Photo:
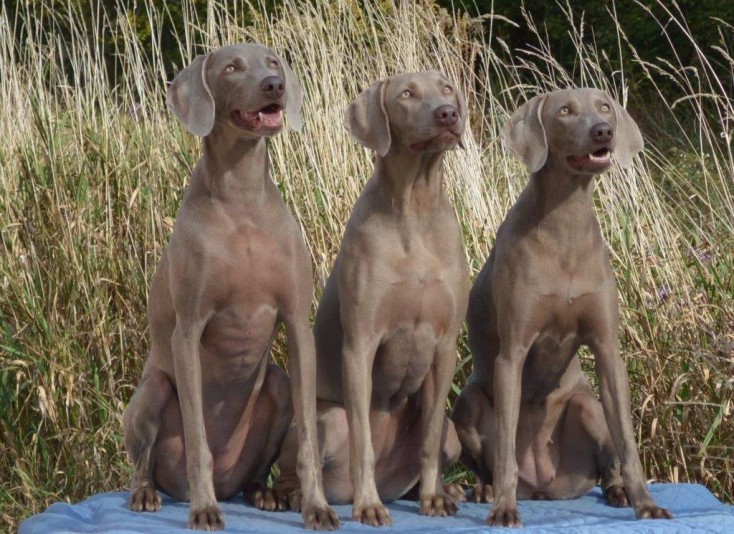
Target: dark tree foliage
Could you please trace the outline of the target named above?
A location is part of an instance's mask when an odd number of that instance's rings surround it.
[[[147,2],[136,0],[50,0],[43,2],[31,0],[3,0],[3,6],[15,32],[17,41],[22,43],[27,31],[33,30],[24,26],[24,20],[34,20],[43,22],[51,12],[64,13],[65,17],[55,17],[56,21],[65,19],[65,23],[55,28],[57,34],[68,36],[74,28],[78,31],[81,23],[88,38],[104,51],[110,80],[116,80],[121,59],[115,52],[119,50],[118,41],[121,37],[114,27],[110,27],[112,20],[122,17],[130,22],[149,57],[153,55],[152,39],[158,40],[158,35],[153,35],[149,20],[151,15],[161,21],[160,48],[168,78],[172,78],[177,70],[181,68],[181,56],[176,36],[182,35],[185,18],[181,1]],[[189,0],[194,11],[191,15],[203,23],[206,19],[209,0]],[[247,25],[250,20],[251,12],[241,7],[236,11],[238,24]],[[270,11],[280,2],[275,0],[260,2]],[[19,10],[33,14],[32,18],[15,16]],[[232,3],[223,3],[230,8],[230,16],[235,14]],[[107,16],[98,16],[103,12]],[[152,14],[147,11],[154,10]]]
[[[518,23],[519,28],[497,19],[493,24],[493,34],[507,43],[513,51],[527,50],[529,46],[537,46],[537,38],[524,22],[523,9],[532,17],[541,32],[546,34],[553,55],[569,72],[573,72],[576,50],[569,36],[569,22],[564,9],[570,4],[576,25],[583,19],[586,29],[586,38],[609,57],[612,65],[620,65],[620,46],[616,23],[621,27],[631,45],[645,61],[665,60],[674,65],[696,66],[698,59],[687,33],[691,35],[720,73],[723,81],[732,84],[731,66],[711,47],[724,45],[731,51],[734,47],[734,1],[730,0],[639,0],[601,0],[589,1],[521,0],[437,0],[446,9],[461,9],[472,15],[495,13]],[[627,71],[634,73],[635,69],[627,44],[621,43],[622,60]],[[688,27],[682,28],[671,20],[671,14],[679,21],[684,20]],[[717,31],[718,26],[722,28],[723,35]],[[659,22],[665,25],[665,33]]]
[[[577,24],[582,16],[589,36],[600,50],[604,50],[614,66],[620,62],[618,36],[612,11],[631,43],[644,60],[664,59],[674,64],[695,65],[697,61],[695,50],[681,28],[675,23],[666,24],[670,44],[655,18],[665,23],[671,19],[657,0],[613,0],[569,1]],[[172,75],[180,59],[175,34],[181,34],[184,19],[180,1],[142,2],[131,0],[50,0],[43,2],[28,0],[3,0],[4,7],[12,21],[17,9],[30,10],[36,19],[43,20],[50,10],[66,12],[70,3],[85,21],[88,38],[108,53],[110,74],[114,74],[116,59],[114,55],[116,34],[108,28],[94,27],[103,18],[93,15],[103,9],[112,17],[119,14],[131,21],[144,47],[151,52],[151,30],[146,9],[155,9],[163,22],[161,45],[167,72]],[[573,71],[576,50],[568,34],[568,21],[564,12],[565,1],[547,0],[437,0],[444,8],[462,10],[471,15],[494,13],[519,23],[519,28],[496,19],[493,24],[493,34],[507,43],[514,52],[537,44],[537,39],[524,22],[522,10],[526,10],[546,34],[553,54],[569,71]],[[734,32],[731,25],[722,37],[716,30],[716,17],[734,26],[734,0],[663,0],[663,4],[679,19],[681,11],[688,26],[687,30],[724,73],[732,70],[711,47],[724,41],[731,49],[734,45]],[[191,0],[200,21],[205,21],[208,0]],[[238,23],[247,24],[251,13],[240,6]],[[27,30],[22,24],[15,24],[16,37],[21,41]],[[263,2],[270,12],[282,4],[277,0]],[[624,44],[622,50],[626,68],[633,68]],[[68,26],[56,28],[62,35],[71,31]],[[78,23],[77,17],[69,17],[69,25]],[[722,77],[731,83],[731,75]]]
[[[609,68],[616,71],[622,65],[629,90],[628,106],[648,138],[655,139],[666,138],[669,122],[677,120],[672,117],[666,104],[689,95],[690,91],[681,88],[678,81],[663,75],[654,75],[655,86],[629,48],[634,49],[642,62],[660,65],[669,70],[694,67],[697,73],[711,72],[702,68],[701,59],[691,40],[696,43],[722,85],[724,94],[734,94],[734,67],[731,63],[734,47],[734,0],[595,0],[589,1],[567,0],[437,0],[442,7],[451,10],[464,11],[472,16],[494,13],[515,22],[511,24],[496,17],[484,23],[487,31],[492,24],[488,46],[498,47],[497,39],[504,41],[514,55],[535,61],[525,52],[539,46],[538,39],[525,20],[524,12],[530,17],[550,48],[550,53],[575,80],[578,69],[578,50],[571,37],[571,30],[567,12],[571,9],[574,27],[584,24],[584,45],[592,45],[609,59]],[[691,114],[691,128],[696,124],[694,111],[690,106],[678,109],[677,119],[687,123],[686,114]],[[714,121],[719,120],[705,99],[702,112]],[[686,75],[695,88],[696,83],[694,71],[687,70]],[[620,38],[617,26],[621,28],[628,42]],[[713,47],[722,47],[728,58]]]
[[[658,92],[648,85],[649,77],[643,76],[626,43],[619,43],[618,24],[643,61],[698,67],[700,60],[686,33],[691,35],[715,67],[717,75],[730,95],[734,89],[733,67],[713,46],[723,46],[731,54],[734,49],[734,0],[723,0],[435,0],[448,10],[464,11],[471,16],[493,13],[514,21],[517,26],[496,18],[492,22],[491,41],[486,45],[496,47],[498,37],[508,44],[513,55],[538,46],[537,38],[524,20],[523,9],[530,15],[548,43],[552,54],[570,74],[576,73],[577,49],[570,36],[566,11],[570,6],[576,27],[583,18],[585,44],[592,43],[609,58],[611,69],[623,64],[631,92],[633,108],[637,107],[652,129],[660,122],[654,108]],[[52,10],[65,15],[54,20],[64,20],[54,30],[62,36],[78,31],[81,20],[86,37],[104,51],[110,82],[116,86],[124,59],[118,54],[120,34],[110,22],[106,28],[101,26],[122,16],[132,24],[144,49],[153,57],[153,41],[159,41],[167,78],[171,79],[183,65],[176,35],[182,35],[185,18],[181,1],[155,2],[133,0],[3,0],[3,6],[19,43],[29,30],[21,22],[29,17],[15,17],[17,10],[33,13],[33,19],[44,21]],[[278,0],[223,3],[234,15],[233,4],[238,4],[236,23],[246,26],[253,18],[247,6],[263,6],[276,16],[282,2]],[[675,83],[659,75],[656,80],[664,98],[672,101],[679,97]],[[209,0],[190,0],[194,18],[205,23]],[[162,21],[161,35],[152,35],[148,9],[155,10],[155,16]],[[203,36],[194,35],[194,42],[203,41]],[[326,0],[302,0],[316,3]],[[687,25],[684,29],[678,25],[681,21]],[[98,16],[103,10],[107,17]]]

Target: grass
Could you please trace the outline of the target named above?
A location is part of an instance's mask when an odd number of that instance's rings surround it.
[[[655,481],[699,481],[727,502],[734,501],[734,421],[732,414],[734,359],[734,160],[731,143],[734,102],[709,58],[734,67],[734,53],[725,47],[702,51],[691,38],[697,65],[642,61],[618,26],[619,45],[660,97],[654,105],[628,89],[632,82],[620,65],[610,65],[576,12],[564,3],[578,57],[573,73],[560,67],[532,16],[516,22],[535,29],[538,41],[512,52],[492,35],[495,25],[511,23],[498,17],[472,20],[425,3],[339,1],[303,3],[289,0],[271,17],[255,5],[252,24],[244,27],[219,4],[211,2],[205,19],[198,19],[191,0],[181,3],[186,23],[179,33],[180,69],[197,54],[224,43],[257,40],[283,53],[300,76],[306,93],[304,133],[286,132],[271,143],[272,174],[303,229],[313,258],[318,296],[329,272],[351,207],[371,169],[371,155],[352,141],[340,123],[348,101],[375,79],[404,70],[439,69],[458,82],[468,96],[471,118],[465,151],[448,156],[446,186],[464,231],[467,260],[474,275],[485,261],[497,227],[527,180],[520,165],[506,154],[498,138],[502,124],[519,103],[539,92],[583,84],[603,88],[625,102],[642,124],[647,142],[645,154],[630,171],[613,170],[597,181],[598,212],[619,282],[623,353],[631,378],[635,421],[646,474]],[[166,69],[158,43],[165,18],[146,0],[143,21],[133,21],[113,9],[92,14],[95,26],[113,34],[122,72],[113,79],[97,41],[87,39],[87,21],[72,3],[50,3],[44,19],[34,16],[30,2],[17,14],[0,12],[0,288],[0,516],[9,529],[56,500],[78,501],[94,492],[126,489],[131,475],[121,440],[121,414],[139,378],[148,343],[145,310],[149,282],[166,241],[200,146],[164,108]],[[452,402],[471,370],[464,336],[460,337]],[[133,28],[147,24],[154,54],[147,55]],[[662,39],[669,23],[685,28],[684,14],[672,10],[660,23]],[[730,36],[733,26],[712,19],[712,29]],[[22,42],[12,38],[19,23],[28,31]],[[286,356],[281,339],[273,351],[278,362]],[[468,473],[457,468],[451,478],[465,480]],[[71,38],[61,38],[60,27],[71,27]]]

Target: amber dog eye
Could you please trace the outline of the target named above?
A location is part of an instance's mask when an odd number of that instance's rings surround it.
[[[412,92],[411,91],[406,89],[401,94],[401,98],[406,99],[410,98],[412,96]]]
[[[236,70],[234,66],[233,65],[229,65],[225,68],[225,72],[230,73],[234,72]]]
[[[443,93],[447,95],[452,93],[453,92],[453,88],[452,87],[447,85],[443,89]]]
[[[564,116],[569,114],[570,113],[570,109],[568,106],[564,106],[560,108],[559,113],[560,115]]]
[[[279,65],[279,63],[275,60],[271,60],[269,64],[270,67],[274,69],[278,67]]]
[[[601,111],[604,112],[609,112],[610,110],[611,109],[609,104],[605,103],[601,105]]]

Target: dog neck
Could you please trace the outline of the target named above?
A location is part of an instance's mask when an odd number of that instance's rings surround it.
[[[444,152],[416,153],[407,148],[393,146],[385,157],[376,155],[375,168],[372,179],[379,190],[387,196],[389,212],[399,217],[415,214],[432,213],[443,195],[443,168]]]
[[[593,203],[594,176],[579,174],[574,175],[566,172],[561,172],[547,165],[538,171],[530,175],[530,179],[526,189],[528,199],[532,207],[532,211],[540,222],[546,222],[555,221],[572,225],[582,224],[590,218],[596,218]]]
[[[599,224],[594,210],[593,199],[594,176],[584,175],[573,175],[545,167],[531,176],[528,184],[518,200],[517,207],[513,218],[520,227],[534,232],[537,237],[551,242],[554,249],[561,251],[567,257],[589,254],[589,247],[599,246],[602,242]]]
[[[209,196],[227,203],[262,203],[267,184],[270,180],[266,137],[247,138],[219,133],[215,130],[203,140],[203,156],[198,166],[201,185]]]

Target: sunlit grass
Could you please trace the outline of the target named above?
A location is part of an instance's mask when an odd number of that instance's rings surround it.
[[[56,500],[78,500],[93,492],[127,488],[130,472],[121,442],[121,414],[138,380],[148,344],[145,307],[149,282],[167,237],[200,145],[170,115],[164,105],[166,70],[159,50],[147,57],[127,18],[99,11],[96,26],[115,33],[123,74],[110,80],[104,55],[87,38],[83,18],[71,8],[57,9],[41,21],[29,12],[0,14],[0,314],[0,515],[9,528]],[[691,41],[699,57],[698,66],[644,63],[645,80],[659,88],[664,79],[680,89],[677,99],[656,101],[654,109],[666,116],[665,126],[650,132],[644,155],[631,170],[610,172],[598,181],[598,213],[610,247],[620,290],[623,351],[630,372],[640,448],[648,477],[661,481],[701,481],[726,501],[734,499],[732,399],[734,368],[734,159],[731,152],[734,101],[707,61],[711,54],[733,65],[731,49],[701,50]],[[641,114],[651,110],[628,92],[628,75],[592,45],[577,13],[569,12],[569,28],[579,56],[574,73],[564,71],[540,36],[523,51],[509,51],[491,35],[492,27],[427,5],[389,1],[361,6],[353,1],[302,3],[290,0],[273,17],[257,16],[251,27],[239,27],[223,7],[211,2],[206,19],[198,20],[190,3],[182,2],[187,23],[179,35],[180,69],[197,54],[224,43],[257,40],[284,53],[304,84],[306,130],[279,135],[271,145],[272,174],[304,231],[313,258],[318,296],[332,264],[349,211],[371,169],[371,155],[348,138],[341,117],[350,100],[375,79],[404,70],[439,69],[457,81],[467,95],[472,116],[465,150],[448,156],[446,185],[463,228],[469,265],[475,275],[486,259],[496,229],[526,181],[522,167],[505,153],[498,136],[501,126],[518,104],[538,92],[577,84],[603,88]],[[462,336],[453,399],[471,370]],[[164,21],[148,0],[144,0],[154,42]],[[21,19],[30,30],[24,42],[14,42],[12,29]],[[69,20],[73,29],[71,40],[63,40],[54,29]],[[674,12],[659,25],[684,24],[683,14]],[[630,58],[637,57],[619,28],[620,46]],[[280,341],[273,352],[280,362],[286,354]],[[731,26],[712,20],[712,27],[731,33]],[[452,476],[460,481],[467,475],[459,469]],[[531,18],[515,23],[537,25]]]

